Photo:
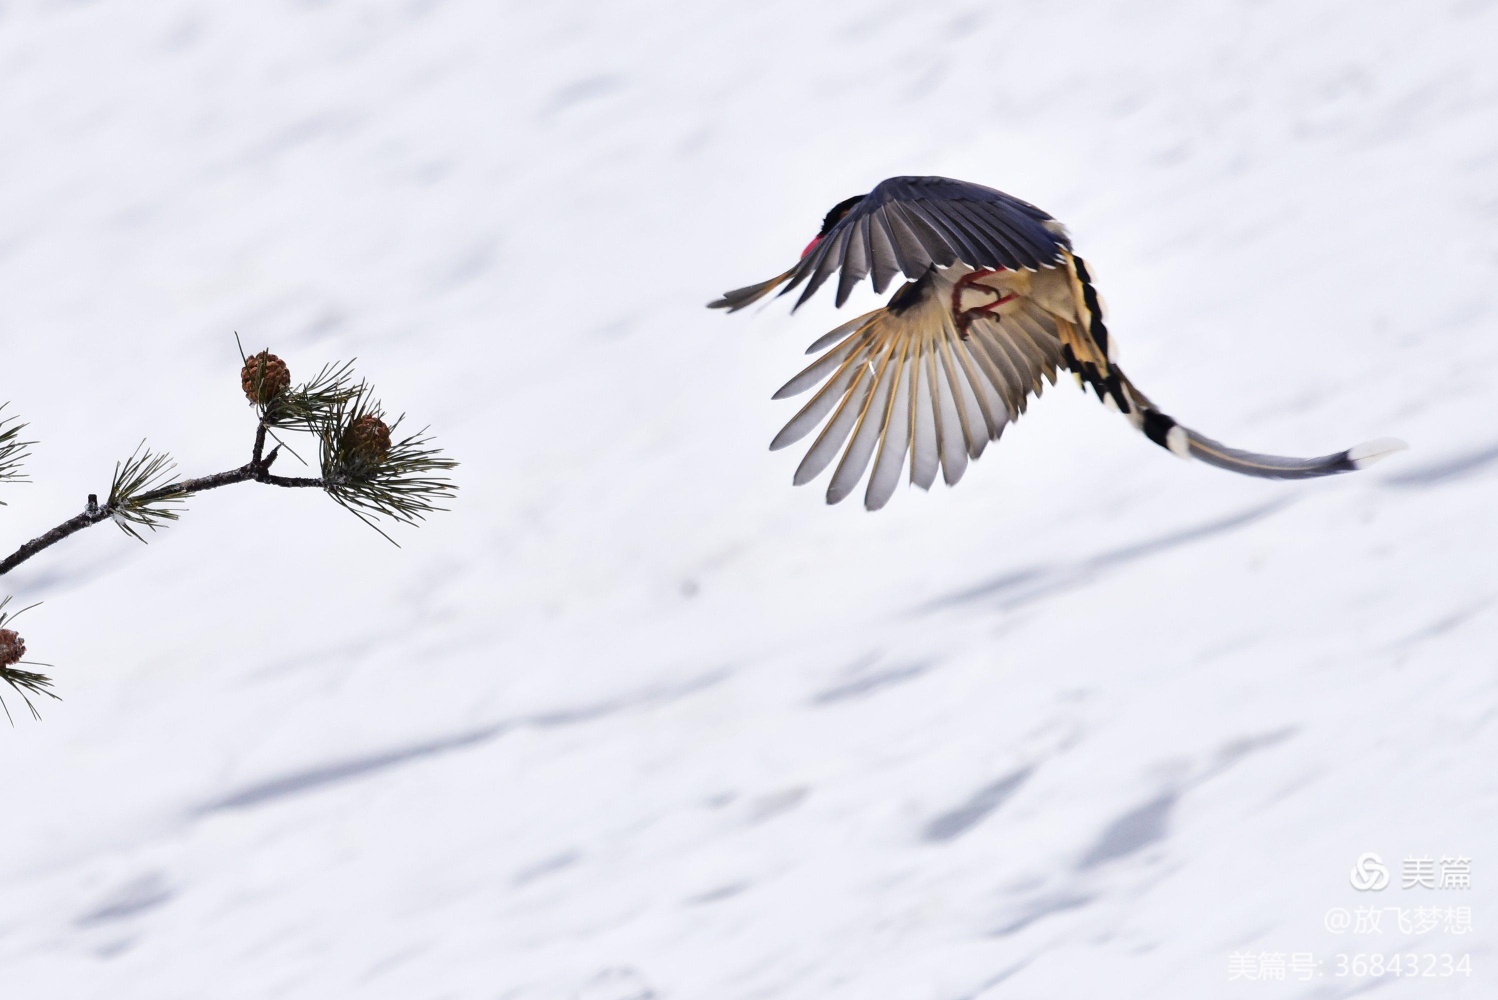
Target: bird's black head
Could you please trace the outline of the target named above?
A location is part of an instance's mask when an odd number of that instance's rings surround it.
[[[842,221],[856,204],[863,200],[866,195],[859,195],[841,201],[830,210],[825,217],[818,237],[825,237],[838,223]]]
[[[801,257],[804,258],[815,249],[818,245],[848,214],[867,195],[860,195],[843,200],[833,207],[827,214],[819,232],[802,251]]]

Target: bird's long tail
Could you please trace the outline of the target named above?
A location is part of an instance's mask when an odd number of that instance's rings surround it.
[[[1181,424],[1163,412],[1138,390],[1118,368],[1112,369],[1127,406],[1119,406],[1134,425],[1152,441],[1181,457],[1195,459],[1232,472],[1269,479],[1299,479],[1320,477],[1358,470],[1407,447],[1404,442],[1393,438],[1384,438],[1366,442],[1332,454],[1306,458],[1257,453],[1228,446]],[[1116,402],[1110,393],[1103,398],[1109,402]]]
[[[1305,458],[1256,453],[1228,446],[1178,423],[1163,412],[1129,380],[1109,356],[1110,341],[1104,324],[1101,304],[1082,258],[1071,256],[1069,260],[1076,309],[1081,321],[1076,327],[1062,331],[1064,359],[1081,383],[1093,389],[1105,404],[1118,409],[1153,442],[1183,458],[1192,458],[1235,473],[1271,479],[1306,479],[1360,470],[1408,446],[1396,438],[1375,439],[1329,455]]]

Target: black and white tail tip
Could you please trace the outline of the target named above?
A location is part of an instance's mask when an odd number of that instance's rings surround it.
[[[1262,454],[1232,448],[1178,425],[1167,431],[1166,447],[1174,453],[1230,471],[1263,478],[1280,479],[1302,479],[1333,475],[1364,469],[1394,453],[1409,448],[1404,441],[1393,438],[1383,438],[1363,443],[1337,453],[1313,458],[1300,458]]]
[[[1372,440],[1333,454],[1308,458],[1275,455],[1252,452],[1224,444],[1176,422],[1173,418],[1161,412],[1135,389],[1130,381],[1115,369],[1131,421],[1153,442],[1181,458],[1192,459],[1235,473],[1263,478],[1287,480],[1315,478],[1365,469],[1390,455],[1409,448],[1404,441],[1391,437]],[[1111,405],[1117,405],[1111,394],[1106,399]]]

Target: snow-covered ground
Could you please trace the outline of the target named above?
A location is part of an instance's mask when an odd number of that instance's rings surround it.
[[[347,356],[463,462],[455,508],[391,547],[318,494],[243,486],[205,496],[147,548],[101,525],[7,576],[34,658],[52,663],[64,701],[0,731],[0,995],[9,998],[901,999],[1498,996],[1498,428],[1498,62],[1498,6],[1473,0],[1073,3],[308,2],[0,3],[0,390],[39,438],[30,485],[5,488],[5,549],[76,511],[144,434],[194,475],[242,463],[251,437],[232,331],[287,358],[297,375]],[[1310,455],[1391,433],[1414,447],[1369,473],[1306,484],[1262,483],[1175,460],[1064,381],[951,489],[903,493],[877,516],[788,485],[798,454],[764,447],[795,405],[768,399],[835,315],[828,301],[726,317],[701,308],[714,295],[786,267],[830,205],[894,173],[943,173],[1005,188],[1063,218],[1098,275],[1130,375],[1172,414],[1235,445]],[[1470,977],[1339,977],[1338,954],[1470,954]],[[1401,886],[1402,860],[1471,857],[1470,890]],[[1398,908],[1468,909],[1473,929],[1400,930]],[[1386,907],[1381,933],[1327,930],[1328,910]],[[1389,889],[1357,893],[1348,871],[1369,850],[1394,869]]]

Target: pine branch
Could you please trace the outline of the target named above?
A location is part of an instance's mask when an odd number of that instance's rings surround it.
[[[240,385],[259,413],[251,458],[240,468],[188,480],[173,479],[175,464],[166,453],[151,451],[143,441],[128,458],[117,464],[107,501],[102,505],[90,494],[85,510],[21,546],[0,563],[0,576],[75,533],[107,519],[131,536],[145,542],[141,529],[155,531],[180,518],[183,502],[194,494],[248,480],[284,488],[321,487],[338,503],[393,542],[374,522],[377,517],[414,526],[433,511],[445,510],[435,502],[454,497],[456,486],[444,473],[458,465],[435,447],[425,429],[392,442],[392,433],[405,419],[399,417],[392,428],[384,423],[383,408],[366,382],[354,382],[350,363],[324,366],[309,382],[293,388],[285,362],[266,351],[244,359]],[[317,477],[272,476],[269,470],[284,444],[264,454],[266,439],[276,428],[304,430],[319,438],[321,475]],[[0,420],[0,476],[19,461],[29,443],[16,440],[20,427]]]
[[[354,379],[351,362],[324,366],[310,381],[293,387],[286,363],[266,350],[246,358],[241,344],[241,388],[258,415],[249,461],[237,468],[191,479],[177,479],[171,456],[149,449],[143,440],[127,458],[117,463],[104,504],[90,493],[84,510],[24,544],[0,562],[1,576],[50,547],[94,524],[111,519],[130,537],[146,542],[142,529],[154,532],[179,519],[186,499],[196,494],[246,481],[284,488],[318,488],[393,543],[376,522],[379,517],[414,526],[431,512],[443,509],[435,501],[453,497],[456,486],[444,473],[458,464],[443,455],[424,431],[391,441],[403,418],[388,426],[368,384]],[[18,634],[3,627],[13,616],[3,612],[9,598],[0,599],[0,679],[21,695],[34,716],[39,717],[31,696],[56,698],[47,675],[21,668],[26,645]],[[314,477],[284,477],[269,472],[283,448],[295,456],[276,431],[308,432],[319,440],[321,475]],[[30,444],[17,437],[25,425],[0,415],[0,481],[20,479],[19,468]],[[267,437],[277,442],[267,454]]]

